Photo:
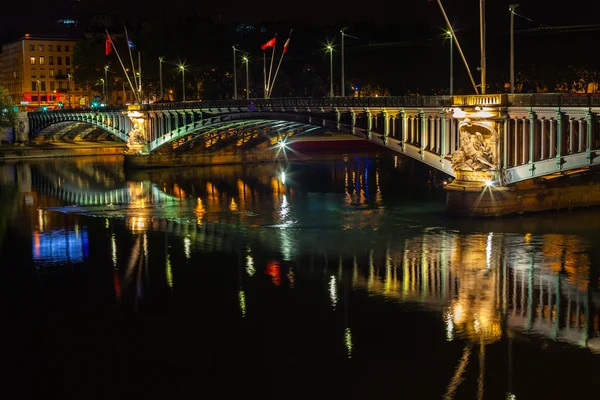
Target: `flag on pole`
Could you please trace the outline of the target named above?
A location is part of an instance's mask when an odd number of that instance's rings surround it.
[[[112,42],[110,38],[107,33],[106,37],[105,46],[105,55],[109,56],[108,55],[112,52]]]
[[[131,38],[127,38],[127,40],[129,48],[133,49],[134,47],[135,49],[135,46],[130,39]]]
[[[287,49],[289,45],[290,39],[290,38],[289,36],[284,44],[283,51],[284,53],[287,52]]]
[[[266,50],[266,48],[273,47],[275,47],[276,41],[276,37],[274,37],[261,46],[262,51],[263,50]]]

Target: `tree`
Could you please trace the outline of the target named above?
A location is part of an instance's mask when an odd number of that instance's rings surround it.
[[[0,86],[0,127],[5,128],[15,128],[16,126],[17,116],[15,108],[11,98],[3,87]]]

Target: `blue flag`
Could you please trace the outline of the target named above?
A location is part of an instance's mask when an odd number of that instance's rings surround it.
[[[127,40],[129,47],[133,49],[134,47],[135,49],[135,46],[129,38],[127,38]]]

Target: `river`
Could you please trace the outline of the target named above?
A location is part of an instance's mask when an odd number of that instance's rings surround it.
[[[600,212],[597,208],[484,220],[445,217],[444,176],[410,159],[373,154],[344,154],[316,161],[129,171],[123,170],[121,157],[67,158],[0,164],[0,238],[2,326],[5,393],[66,399],[197,398],[340,398],[489,399],[586,398],[600,389],[596,374],[600,367],[600,251],[598,247]]]

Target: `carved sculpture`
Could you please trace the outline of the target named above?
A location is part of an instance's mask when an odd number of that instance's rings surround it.
[[[489,145],[489,141],[484,139],[482,134],[479,131],[472,135],[465,130],[461,130],[460,134],[461,142],[460,148],[452,154],[451,164],[454,171],[484,171],[495,170],[496,166],[493,161],[493,151]]]
[[[136,153],[140,152],[144,145],[146,144],[145,139],[145,116],[138,111],[130,111],[127,113],[133,124],[132,130],[129,133],[129,137],[127,145],[128,151]]]

